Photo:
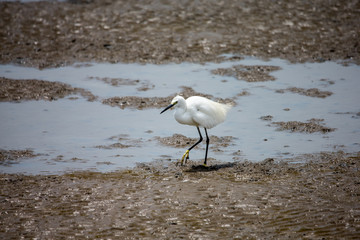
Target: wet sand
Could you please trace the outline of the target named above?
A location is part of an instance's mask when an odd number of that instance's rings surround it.
[[[136,168],[110,173],[77,172],[62,175],[32,176],[17,174],[1,174],[0,205],[0,239],[34,238],[41,239],[76,238],[139,239],[228,239],[232,238],[249,239],[299,238],[312,239],[358,239],[360,235],[360,153],[327,152],[305,155],[279,162],[269,158],[259,163],[242,162],[227,163],[211,158],[209,168],[202,167],[200,162],[190,162],[184,168],[172,163],[155,162],[150,164],[140,164]],[[266,1],[215,1],[178,3],[159,1],[144,2],[141,6],[134,1],[125,2],[89,1],[27,3],[0,3],[0,62],[43,68],[60,66],[78,62],[129,62],[152,63],[222,61],[222,53],[234,53],[234,60],[245,54],[263,58],[278,57],[294,62],[335,60],[359,64],[359,3],[336,1],[305,2],[301,1],[270,3]],[[12,80],[1,78],[0,101],[54,100],[76,94],[85,96],[91,101],[99,100],[92,93],[63,84],[37,80]],[[163,98],[145,98],[130,96],[106,99],[102,103],[123,108],[159,108],[167,105],[173,95]],[[274,81],[268,73],[274,70],[271,66],[257,66],[247,69],[243,65],[228,69],[218,69],[212,73],[256,81]],[[272,122],[272,116],[264,116],[263,119],[289,132],[325,133],[334,130],[323,125],[321,119],[311,119],[307,122]],[[32,150],[0,150],[0,164],[11,165],[35,156]],[[181,148],[193,140],[182,135],[155,139],[158,143]],[[324,98],[332,94],[314,89],[282,89],[279,93],[288,91],[312,97]],[[98,79],[111,84],[139,84],[125,79]],[[215,144],[222,147],[237,139],[230,137],[214,139]],[[211,96],[184,87],[183,94]],[[233,99],[217,99],[224,102],[233,102]],[[144,84],[139,91],[152,87]],[[120,145],[100,147],[127,147]]]

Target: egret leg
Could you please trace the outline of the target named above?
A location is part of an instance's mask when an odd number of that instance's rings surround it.
[[[206,150],[204,163],[205,167],[207,163],[207,159],[208,151],[209,141],[210,141],[207,133],[207,129],[205,127],[204,130],[205,128],[206,138]]]
[[[198,132],[200,137],[200,139],[185,152],[181,160],[181,164],[182,166],[185,158],[185,164],[189,158],[189,154],[190,150],[191,150],[203,140],[203,138],[200,131],[199,127],[197,127]]]
[[[187,151],[183,154],[180,164],[183,165],[184,160],[185,158],[185,164],[186,162],[189,158],[189,150],[185,150]]]

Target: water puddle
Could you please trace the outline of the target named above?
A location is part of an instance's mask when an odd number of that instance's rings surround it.
[[[284,60],[276,59],[265,61],[253,58],[246,58],[241,60],[218,63],[197,64],[187,63],[162,65],[112,64],[90,63],[45,70],[9,65],[0,65],[0,76],[12,79],[33,79],[62,82],[78,88],[84,88],[99,97],[98,101],[90,102],[80,96],[71,96],[55,101],[25,101],[20,103],[0,102],[0,150],[29,149],[38,155],[33,158],[24,159],[16,164],[0,165],[0,171],[9,173],[22,172],[34,174],[41,173],[46,174],[77,170],[92,170],[106,172],[126,167],[131,167],[140,162],[178,160],[186,149],[166,146],[159,143],[157,139],[171,136],[176,133],[193,138],[198,138],[196,128],[177,124],[171,112],[160,115],[160,108],[153,108],[141,110],[127,108],[123,109],[102,104],[103,99],[118,96],[165,97],[181,91],[182,86],[190,87],[196,92],[210,94],[216,98],[232,98],[236,103],[225,122],[209,131],[210,135],[221,137],[229,136],[233,137],[230,143],[225,147],[212,146],[209,155],[214,160],[228,162],[241,160],[260,161],[266,158],[289,158],[300,154],[339,150],[354,152],[359,150],[360,138],[360,103],[359,86],[360,67],[355,65],[345,66],[332,62],[297,64],[291,64]],[[279,131],[275,122],[290,122],[295,121],[306,123],[315,118],[319,124],[335,130],[328,132],[297,132],[290,129]],[[238,66],[242,73],[266,72],[265,68],[255,66],[277,66],[281,69],[266,73],[275,80],[259,82],[250,82],[236,79],[247,78],[243,75],[236,75],[234,66]],[[192,151],[191,158],[200,161],[204,154],[203,146]],[[217,69],[225,69],[221,75],[214,74]]]

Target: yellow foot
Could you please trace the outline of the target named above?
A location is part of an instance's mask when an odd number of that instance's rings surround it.
[[[189,150],[186,150],[186,151],[182,157],[181,162],[180,163],[182,167],[184,160],[185,158],[185,164],[186,162],[189,158]]]

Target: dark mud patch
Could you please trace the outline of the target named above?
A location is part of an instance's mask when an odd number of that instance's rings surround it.
[[[140,91],[147,91],[152,89],[155,88],[155,85],[153,84],[149,81],[143,81],[139,87],[137,87],[137,90]]]
[[[315,118],[311,119],[306,122],[293,121],[283,122],[273,122],[271,123],[278,126],[277,130],[282,131],[300,132],[303,133],[312,133],[319,132],[324,134],[330,132],[334,131],[337,129],[326,127],[323,123],[324,119],[313,119]]]
[[[115,144],[105,145],[100,145],[96,146],[96,148],[107,149],[116,149],[114,148],[122,149],[132,147],[131,145],[128,145],[120,143],[113,143]]]
[[[0,205],[3,210],[0,219],[0,238],[69,238],[76,236],[82,238],[161,238],[168,235],[174,238],[204,238],[209,239],[258,238],[285,238],[289,239],[308,238],[333,238],[356,239],[360,233],[360,208],[359,204],[360,190],[360,153],[350,155],[342,152],[335,153],[323,153],[305,156],[306,164],[279,163],[271,159],[258,163],[246,162],[210,165],[211,171],[191,165],[177,167],[174,163],[167,166],[155,164],[145,164],[133,169],[110,173],[77,172],[59,176],[29,176],[14,174],[0,174]]]
[[[43,100],[50,101],[59,99],[71,95],[75,94],[79,94],[86,98],[90,101],[94,101],[97,97],[90,92],[86,90],[79,88],[74,88],[69,85],[63,83],[57,82],[52,82],[41,80],[30,79],[26,80],[14,80],[0,77],[0,101],[5,102],[5,101],[16,102],[31,100]]]
[[[360,119],[360,112],[336,112],[336,114],[341,114],[352,115],[351,118]]]
[[[251,93],[247,91],[245,91],[245,90],[241,92],[236,95],[236,96],[240,97],[244,96],[248,96],[252,94]]]
[[[96,162],[97,165],[115,165],[115,164],[109,161],[105,161],[101,162]]]
[[[343,1],[325,1],[313,2],[293,1],[289,2],[249,1],[207,1],[203,2],[191,1],[185,3],[157,1],[142,2],[141,7],[137,2],[107,1],[93,1],[72,1],[64,2],[52,1],[24,3],[18,2],[0,2],[0,9],[0,62],[35,66],[40,68],[70,64],[78,61],[163,63],[188,61],[193,62],[220,61],[226,59],[218,55],[226,53],[267,58],[277,57],[287,59],[293,62],[341,60],[359,63],[360,56],[359,47],[359,3],[355,1],[344,4]]]
[[[190,138],[185,136],[181,134],[173,134],[172,136],[168,137],[155,137],[156,140],[160,143],[164,145],[179,148],[186,148],[197,142],[200,139],[196,138]],[[209,136],[210,140],[210,146],[213,148],[218,148],[218,151],[220,151],[219,148],[224,147],[228,147],[235,138],[231,136],[220,137],[216,136]]]
[[[234,99],[228,98],[224,99],[220,98],[215,98],[211,95],[207,94],[203,94],[195,91],[189,87],[182,87],[183,90],[179,93],[173,94],[167,97],[141,97],[133,96],[115,97],[104,99],[101,103],[109,105],[113,107],[120,107],[121,109],[130,108],[135,108],[139,110],[149,108],[162,108],[168,106],[171,102],[171,100],[177,95],[182,95],[185,99],[191,96],[201,96],[209,98],[221,103],[236,105]]]
[[[240,65],[236,65],[229,68],[220,68],[210,71],[214,74],[224,76],[228,76],[233,77],[239,80],[244,80],[248,82],[254,82],[273,81],[276,79],[268,73],[273,71],[280,70],[281,68],[277,66],[272,66],[258,65],[252,66]]]
[[[268,115],[264,116],[261,116],[260,119],[266,121],[272,121],[273,117],[274,116]]]
[[[51,159],[51,161],[47,161],[48,164],[52,164],[53,162],[64,163],[71,163],[75,162],[80,163],[87,163],[88,161],[88,160],[75,157],[70,158],[66,158],[62,155],[59,155]]]
[[[21,162],[21,161],[25,159],[32,158],[39,156],[41,154],[35,154],[34,151],[30,150],[4,150],[0,149],[0,165],[5,166],[11,166],[12,164],[16,164]]]
[[[331,96],[333,93],[329,91],[322,91],[317,88],[313,88],[307,89],[295,87],[289,87],[291,88],[275,90],[278,93],[282,93],[289,92],[296,93],[302,95],[311,97],[324,98]]]
[[[110,78],[106,77],[102,78],[98,77],[89,77],[89,79],[93,79],[101,81],[112,86],[116,86],[116,87],[125,85],[129,86],[131,85],[135,85],[139,84],[140,80],[127,79],[123,78]]]
[[[154,88],[156,86],[147,81],[141,81],[137,79],[133,80],[135,79],[117,78],[110,78],[106,77],[102,78],[98,77],[89,77],[89,79],[94,79],[98,80],[115,87],[124,86],[128,86],[141,85],[136,89],[139,91],[146,91]]]
[[[116,135],[109,138],[107,140],[111,141],[115,141],[117,142],[112,144],[106,145],[101,145],[95,146],[95,148],[108,149],[122,149],[139,146],[142,142],[142,139],[135,139],[131,138],[126,134],[119,134],[121,135]]]
[[[129,108],[135,108],[141,110],[141,109],[152,108],[158,108],[165,107],[170,104],[171,101],[173,97],[145,97],[129,96],[126,96],[122,97],[116,97],[108,98],[103,100],[102,103],[105,104],[109,105],[113,107],[118,107],[122,109]]]
[[[327,87],[331,85],[335,84],[335,81],[328,79],[324,79],[326,78],[318,80],[322,83],[321,85],[325,87]]]

